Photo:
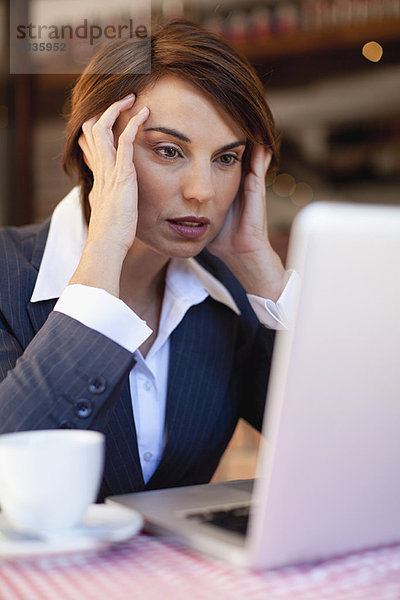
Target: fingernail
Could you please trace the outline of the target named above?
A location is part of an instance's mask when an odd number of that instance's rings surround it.
[[[142,108],[138,113],[138,115],[144,114],[144,113],[149,111],[148,107],[146,106]]]
[[[129,94],[121,100],[126,101],[131,99],[135,96],[133,95],[135,94],[131,93]]]

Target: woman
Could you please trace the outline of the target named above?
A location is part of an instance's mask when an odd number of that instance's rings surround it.
[[[267,237],[264,177],[270,164],[277,164],[278,148],[272,117],[264,99],[262,86],[250,65],[219,39],[195,25],[178,19],[162,27],[151,39],[151,73],[142,75],[149,47],[126,40],[116,42],[95,57],[74,88],[64,160],[66,170],[78,169],[79,185],[58,205],[49,224],[3,230],[0,239],[2,261],[0,343],[0,431],[69,427],[98,429],[106,433],[106,465],[99,500],[106,495],[209,481],[241,416],[260,429],[273,341],[273,333],[283,316],[286,274]]]

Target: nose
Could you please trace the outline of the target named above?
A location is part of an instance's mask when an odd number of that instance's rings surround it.
[[[208,202],[213,199],[215,194],[211,169],[211,165],[197,164],[193,164],[188,169],[183,182],[183,196],[186,201],[196,201],[200,203]]]

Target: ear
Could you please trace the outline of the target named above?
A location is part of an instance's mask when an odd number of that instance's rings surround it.
[[[84,162],[89,169],[92,170],[90,164],[88,156],[89,152],[89,150],[84,133],[82,133],[78,139],[78,144],[81,149]]]

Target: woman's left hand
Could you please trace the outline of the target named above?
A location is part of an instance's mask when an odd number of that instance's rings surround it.
[[[241,283],[247,292],[277,301],[284,287],[285,277],[285,270],[279,257],[272,248],[268,237],[265,180],[265,176],[271,160],[271,153],[261,145],[254,145],[250,161],[250,169],[243,179],[237,195],[228,212],[221,230],[214,240],[207,246],[208,250],[223,260]]]

